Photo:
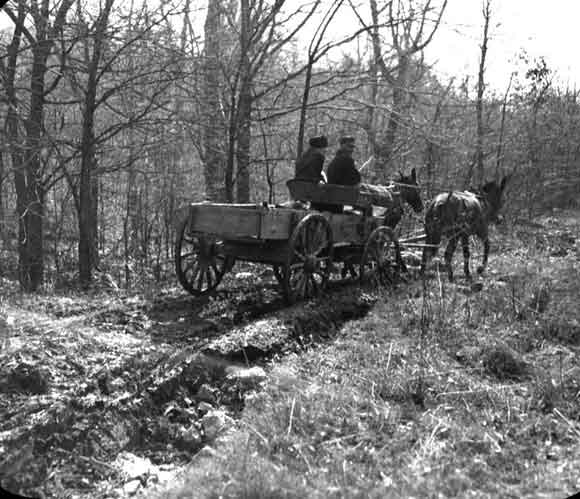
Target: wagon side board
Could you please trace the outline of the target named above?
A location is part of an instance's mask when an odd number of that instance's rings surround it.
[[[257,205],[208,204],[202,203],[190,205],[189,216],[190,230],[217,236],[225,240],[255,239],[262,240],[287,240],[290,236],[293,228],[297,221],[308,213],[307,211],[281,208],[274,209]]]
[[[224,240],[239,241],[288,241],[297,222],[313,211],[284,208],[270,208],[257,205],[245,205],[194,203],[189,206],[189,227],[191,231],[214,235]],[[330,222],[334,242],[360,242],[373,227],[369,229],[368,225],[376,224],[378,220],[355,213],[335,214],[324,212],[320,213]]]

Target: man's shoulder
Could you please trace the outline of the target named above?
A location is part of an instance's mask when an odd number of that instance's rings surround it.
[[[302,157],[305,158],[320,158],[320,157],[324,158],[324,156],[321,152],[316,150],[309,149],[303,153]]]
[[[336,154],[332,160],[331,163],[338,164],[343,164],[347,162],[348,162],[348,160],[352,159],[345,155],[340,154]]]

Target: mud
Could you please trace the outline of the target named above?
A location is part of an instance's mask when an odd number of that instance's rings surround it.
[[[260,387],[229,376],[232,366],[239,369],[260,366],[267,370],[279,358],[291,352],[300,352],[322,342],[332,341],[344,323],[364,316],[372,308],[375,298],[355,285],[336,286],[320,299],[286,307],[272,281],[258,287],[249,281],[221,290],[212,298],[193,298],[175,288],[153,299],[115,298],[97,307],[89,300],[71,298],[59,303],[58,297],[42,299],[42,314],[15,308],[7,311],[16,319],[6,347],[0,351],[0,453],[0,473],[3,488],[39,497],[72,494],[81,497],[122,497],[127,478],[114,463],[119,454],[129,452],[154,464],[178,466],[186,463],[215,437],[215,428],[210,432],[203,422],[209,411],[223,411],[235,420],[243,408],[245,394]]]

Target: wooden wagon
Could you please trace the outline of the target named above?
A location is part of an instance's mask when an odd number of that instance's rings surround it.
[[[178,227],[175,252],[176,273],[181,285],[193,295],[204,295],[212,292],[237,260],[271,265],[285,298],[290,303],[315,296],[325,289],[331,274],[341,262],[362,281],[383,284],[393,281],[401,269],[401,263],[399,242],[391,229],[382,225],[383,218],[373,215],[373,205],[381,200],[351,187],[291,180],[287,184],[293,200],[349,205],[352,209],[345,213],[334,213],[272,205],[193,203],[187,207],[187,213]]]

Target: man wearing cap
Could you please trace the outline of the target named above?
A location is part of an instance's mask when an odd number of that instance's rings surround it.
[[[374,160],[373,156],[358,169],[355,167],[355,163],[352,155],[355,148],[355,139],[352,137],[342,137],[339,142],[340,146],[335,156],[328,166],[327,173],[328,184],[334,184],[358,187],[361,182],[361,178],[360,171],[372,163]],[[337,213],[343,213],[343,205],[335,205],[328,210]]]
[[[325,182],[326,180],[323,173],[323,165],[325,158],[325,150],[328,145],[328,139],[324,136],[317,136],[319,137],[314,137],[309,140],[309,147],[300,157],[296,162],[295,167],[295,179],[306,180],[316,182]]]
[[[340,146],[335,156],[328,166],[327,173],[328,183],[351,186],[357,186],[361,181],[361,177],[360,172],[356,169],[354,160],[352,156],[355,146],[355,139],[352,137],[342,137],[339,142]]]

